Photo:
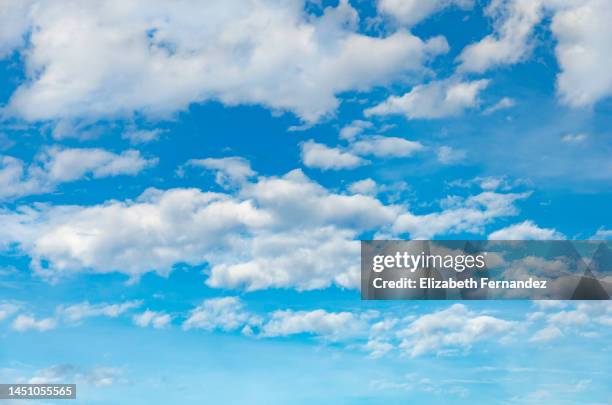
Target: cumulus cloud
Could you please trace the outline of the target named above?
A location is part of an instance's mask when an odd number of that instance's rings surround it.
[[[225,158],[217,158],[191,159],[186,162],[186,166],[191,166],[202,167],[215,172],[215,179],[216,183],[222,186],[232,186],[243,183],[249,178],[257,174],[253,171],[248,160],[240,157],[227,157]]]
[[[259,323],[258,318],[246,310],[244,303],[237,297],[222,297],[204,300],[202,304],[192,310],[189,316],[184,322],[182,326],[184,330],[195,329],[213,330],[218,329],[225,331],[231,331],[242,328],[251,323]]]
[[[484,226],[490,223],[496,218],[516,215],[518,212],[514,204],[518,200],[529,197],[529,193],[509,193],[503,194],[490,191],[486,191],[477,195],[462,199],[452,199],[452,204],[442,211],[423,215],[418,215],[411,213],[405,213],[399,216],[393,226],[393,230],[398,233],[409,233],[412,239],[430,239],[434,236],[450,233],[471,232],[478,233],[482,232]]]
[[[132,319],[136,325],[142,327],[146,327],[151,326],[156,329],[162,329],[168,326],[172,319],[171,315],[163,312],[159,312],[153,311],[147,309],[143,312],[139,314],[134,315]]]
[[[425,84],[414,86],[411,91],[401,96],[392,96],[383,102],[365,111],[366,116],[400,114],[409,119],[434,119],[460,115],[467,109],[476,107],[479,103],[478,94],[488,86],[489,81],[485,79],[470,81],[463,81],[453,78],[444,80],[435,81]]]
[[[554,229],[538,227],[533,221],[527,220],[526,221],[508,226],[508,227],[492,232],[489,236],[489,240],[554,240],[565,239],[564,235]]]
[[[473,0],[431,0],[427,1],[411,0],[379,0],[377,4],[377,8],[380,13],[392,17],[400,23],[409,26],[414,25],[434,14],[448,7],[455,6],[465,9],[470,9],[473,5]]]
[[[467,156],[467,152],[463,150],[453,148],[449,146],[440,146],[437,151],[437,160],[441,163],[447,165],[459,163],[465,160]]]
[[[469,350],[473,344],[486,339],[496,338],[510,332],[518,326],[517,322],[505,320],[484,314],[480,314],[470,310],[464,304],[454,304],[449,308],[421,316],[415,320],[406,328],[397,333],[402,339],[400,346],[413,357],[430,353],[438,353],[448,350]]]
[[[378,184],[372,179],[368,178],[366,179],[360,180],[353,183],[349,186],[348,190],[353,193],[356,194],[372,195],[376,195],[378,191]]]
[[[50,192],[60,184],[86,178],[99,178],[122,175],[135,175],[145,169],[157,164],[157,159],[145,159],[137,150],[128,150],[119,154],[98,148],[69,148],[51,147],[44,150],[35,157],[35,161],[27,166],[22,160],[8,156],[0,156],[0,199],[16,198],[28,195]]]
[[[460,64],[459,69],[464,71],[481,73],[495,66],[517,63],[527,57],[531,48],[529,41],[530,36],[535,25],[539,22],[543,15],[542,0],[493,0],[485,10],[485,14],[494,20],[494,33],[487,36],[478,42],[467,46],[458,57]]]
[[[0,301],[0,321],[1,321],[8,318],[17,312],[20,306],[16,303],[8,301]]]
[[[307,13],[304,1],[274,2],[240,0],[229,5],[221,1],[166,2],[161,0],[132,2],[127,8],[121,1],[76,3],[66,0],[51,2],[33,0],[8,7],[0,16],[0,52],[6,56],[13,49],[22,50],[27,78],[12,95],[6,112],[30,121],[130,116],[136,112],[157,116],[164,116],[187,108],[190,103],[216,100],[228,105],[259,104],[275,110],[292,111],[305,121],[313,122],[334,111],[338,104],[337,94],[353,90],[366,90],[406,75],[420,75],[425,71],[424,66],[432,57],[449,49],[443,37],[437,37],[424,41],[403,29],[384,37],[372,37],[358,33],[359,15],[347,0],[341,0],[337,6],[324,8],[321,13]],[[24,49],[23,36],[27,32],[28,41]]]
[[[271,314],[271,318],[262,326],[261,332],[262,336],[267,337],[287,336],[297,334],[314,334],[330,340],[335,340],[355,335],[361,332],[367,326],[360,319],[350,312],[328,312],[321,309],[306,311],[278,310]]]
[[[337,147],[333,148],[310,140],[301,144],[301,148],[302,160],[305,166],[319,169],[328,170],[351,169],[369,162],[363,159],[349,151],[345,151]]]
[[[514,202],[528,194],[507,194],[487,192],[472,196],[441,212],[416,216],[400,205],[386,205],[373,196],[361,194],[344,195],[330,191],[308,178],[298,169],[279,177],[260,176],[255,182],[247,182],[232,193],[205,192],[197,189],[148,190],[135,200],[114,201],[88,206],[62,206],[42,205],[23,207],[16,211],[0,211],[0,246],[9,246],[31,257],[31,268],[41,277],[52,280],[77,272],[109,273],[120,272],[129,276],[133,282],[148,271],[166,275],[178,264],[197,265],[207,264],[207,283],[210,287],[255,290],[269,288],[295,288],[303,290],[324,288],[332,284],[347,288],[355,288],[359,283],[359,235],[366,231],[409,233],[414,237],[423,237],[451,232],[482,231],[482,227],[497,218],[516,214]]]
[[[57,324],[56,318],[49,318],[37,319],[30,315],[21,314],[16,317],[12,323],[12,328],[16,331],[21,332],[30,331],[28,330],[45,331],[50,330],[55,328]]]
[[[104,303],[96,304],[91,304],[88,302],[84,302],[67,306],[59,307],[57,311],[61,318],[69,322],[77,323],[87,318],[103,316],[113,318],[115,318],[132,309],[139,307],[142,303],[142,301],[135,300],[117,304],[108,304]]]
[[[351,145],[351,151],[359,155],[371,155],[377,157],[409,157],[419,151],[423,150],[424,146],[420,142],[411,141],[397,137],[375,136],[370,136],[368,137],[363,137]]]
[[[356,136],[361,135],[364,131],[373,127],[373,125],[371,122],[360,120],[354,120],[349,124],[341,128],[340,133],[340,138],[347,140],[353,140]]]

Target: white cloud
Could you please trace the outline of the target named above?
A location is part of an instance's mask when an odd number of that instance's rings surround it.
[[[141,327],[146,327],[151,326],[156,329],[162,329],[168,326],[172,319],[171,315],[163,312],[157,312],[146,309],[144,312],[133,316],[133,320],[135,324]]]
[[[145,169],[157,164],[157,159],[144,159],[137,150],[128,150],[118,154],[97,148],[66,148],[52,147],[44,150],[35,157],[35,161],[29,165],[18,159],[8,156],[0,156],[0,199],[16,198],[28,195],[50,192],[59,184],[78,180],[84,178],[98,178],[122,175],[135,175]]]
[[[542,0],[493,0],[485,10],[485,14],[494,20],[494,33],[487,36],[479,41],[464,48],[458,59],[460,63],[459,70],[464,71],[481,73],[493,67],[509,64],[513,64],[525,59],[531,50],[529,39],[534,27],[543,17]]]
[[[0,321],[1,321],[8,318],[17,312],[19,308],[19,305],[15,303],[7,301],[0,301]]]
[[[461,349],[466,350],[470,349],[473,344],[486,339],[497,338],[510,332],[518,326],[517,322],[500,319],[492,316],[471,311],[464,304],[455,304],[448,308],[433,313],[423,315],[411,322],[409,326],[397,333],[402,339],[400,347],[408,352],[412,357],[430,353],[443,353],[444,351]]]
[[[377,8],[380,13],[390,16],[402,24],[412,26],[432,15],[448,7],[455,6],[465,9],[473,7],[473,0],[430,0],[426,1],[416,0],[378,0]]]
[[[371,122],[360,120],[353,120],[350,124],[343,127],[340,131],[340,138],[347,140],[353,140],[357,136],[362,134],[365,130],[373,127],[373,124]]]
[[[395,78],[424,73],[424,65],[431,57],[449,49],[444,38],[438,37],[424,41],[402,29],[383,38],[366,36],[358,33],[359,16],[346,0],[341,0],[336,7],[328,7],[318,16],[305,12],[304,1],[275,2],[240,0],[229,5],[221,0],[173,2],[141,0],[132,2],[127,6],[120,0],[105,2],[77,2],[62,0],[53,2],[33,1],[24,6],[10,6],[0,16],[0,51],[4,54],[21,45],[23,34],[30,32],[27,48],[23,53],[27,79],[12,95],[7,112],[28,120],[53,120],[86,117],[126,117],[138,112],[156,116],[164,116],[187,108],[190,103],[217,100],[227,105],[258,104],[277,110],[293,111],[305,121],[313,122],[334,111],[338,104],[336,95],[351,90],[366,90],[376,85],[385,85]]]
[[[45,331],[50,330],[55,328],[57,324],[56,319],[52,318],[46,318],[38,320],[32,316],[22,314],[17,316],[14,320],[12,324],[12,328],[17,331],[22,332],[30,330]]]
[[[273,312],[270,319],[262,326],[261,335],[267,337],[287,336],[297,334],[314,334],[330,340],[336,340],[356,335],[360,333],[367,325],[350,312],[328,312],[321,309],[309,311],[303,311],[281,310]]]
[[[60,316],[67,321],[77,323],[86,318],[104,316],[112,318],[115,318],[132,309],[139,307],[142,303],[142,301],[128,301],[120,304],[108,304],[104,303],[98,304],[91,304],[88,302],[84,302],[67,306],[59,307],[57,311]]]
[[[44,167],[44,171],[49,180],[57,183],[77,180],[89,175],[95,178],[122,175],[135,175],[146,168],[156,164],[158,159],[147,160],[141,157],[140,152],[136,150],[128,150],[117,154],[98,148],[64,148],[52,147],[43,152],[39,158]]]
[[[477,233],[482,232],[483,227],[499,217],[516,215],[518,211],[514,205],[515,201],[528,197],[530,193],[510,193],[504,194],[488,191],[470,197],[466,199],[459,199],[442,211],[423,215],[416,215],[412,213],[405,213],[399,216],[392,227],[396,233],[409,233],[412,239],[430,239],[434,236],[450,233],[472,232]]]
[[[612,55],[610,51],[612,47],[612,27],[609,22],[612,18],[612,3],[607,0],[588,0],[586,1],[560,1],[552,2],[559,7],[552,20],[551,29],[557,41],[556,54],[561,71],[557,77],[557,87],[562,101],[569,106],[576,107],[590,106],[602,99],[612,95]]]
[[[313,168],[318,168],[324,170],[331,170],[350,169],[368,163],[367,161],[348,151],[344,151],[339,148],[331,148],[325,145],[310,140],[301,144],[302,156],[302,160],[305,166]]]
[[[568,134],[564,135],[561,139],[562,142],[572,144],[578,144],[583,142],[587,139],[587,135],[583,133],[579,133],[577,134]]]
[[[117,368],[97,366],[90,370],[84,371],[71,364],[60,364],[43,369],[37,371],[34,376],[26,380],[30,384],[44,384],[61,383],[68,380],[83,384],[91,385],[99,387],[104,387],[113,385],[116,381],[122,381],[121,376],[123,373],[121,369]]]
[[[455,149],[449,146],[440,146],[437,151],[437,158],[440,163],[448,165],[453,164],[459,163],[465,160],[467,156],[467,152],[463,150]]]
[[[483,112],[483,114],[488,115],[498,111],[510,108],[516,105],[516,101],[513,99],[508,97],[504,97],[496,103],[486,108]]]
[[[401,96],[392,96],[383,102],[365,111],[366,116],[398,114],[404,115],[409,119],[434,119],[460,115],[467,109],[476,107],[479,103],[478,94],[488,86],[489,81],[485,79],[470,81],[461,81],[455,78],[436,81],[421,85],[414,86],[411,91]]]
[[[357,181],[351,184],[348,189],[352,193],[357,194],[372,195],[376,195],[378,191],[378,187],[375,181],[369,178]]]
[[[122,134],[122,138],[130,141],[130,143],[135,145],[148,143],[157,140],[164,131],[160,129],[144,130],[140,130],[132,129],[127,131]]]
[[[193,166],[202,167],[216,172],[216,176],[215,179],[216,183],[224,187],[238,185],[243,183],[249,178],[257,174],[253,171],[248,160],[240,157],[227,157],[225,158],[217,158],[191,159],[186,162],[186,166]]]
[[[605,228],[601,228],[596,231],[596,232],[591,239],[598,240],[607,240],[612,239],[612,230],[604,229]]]
[[[396,137],[374,136],[367,137],[362,137],[351,145],[351,151],[356,154],[361,155],[370,155],[378,157],[407,157],[411,156],[415,153],[424,149],[424,147],[421,143]]]
[[[508,227],[492,232],[489,236],[489,240],[554,240],[565,239],[565,236],[554,229],[538,227],[533,221],[527,220],[526,221],[508,226]]]
[[[530,342],[546,342],[557,339],[563,335],[562,331],[558,328],[553,326],[549,326],[544,328],[543,328],[538,331],[530,338]]]
[[[187,320],[185,320],[182,326],[184,330],[195,329],[213,330],[218,329],[226,331],[231,331],[236,330],[252,323],[258,324],[259,319],[245,309],[244,303],[237,297],[222,297],[204,300],[202,304],[191,311]]]

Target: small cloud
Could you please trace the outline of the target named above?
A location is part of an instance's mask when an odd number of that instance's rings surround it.
[[[516,105],[516,101],[512,98],[504,97],[499,101],[495,104],[486,108],[483,112],[484,115],[489,115],[497,111],[510,108]]]
[[[158,140],[161,134],[166,131],[160,129],[154,129],[152,130],[130,130],[122,134],[122,138],[128,140],[132,144],[143,144]]]
[[[459,163],[465,160],[467,156],[467,152],[463,150],[459,150],[448,146],[441,146],[437,151],[437,158],[440,163],[448,165],[453,164]]]
[[[305,166],[313,168],[318,168],[324,170],[330,170],[351,169],[369,162],[348,151],[345,151],[339,148],[331,148],[323,144],[316,143],[312,140],[310,140],[301,144],[302,152],[302,160]]]
[[[567,134],[565,135],[561,138],[562,142],[570,144],[576,144],[584,142],[588,137],[586,134],[582,133],[577,133],[579,134]]]

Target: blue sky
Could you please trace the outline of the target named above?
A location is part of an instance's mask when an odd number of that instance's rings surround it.
[[[610,396],[609,344],[612,308],[608,303],[503,301],[477,302],[364,302],[359,300],[359,238],[497,239],[606,239],[612,237],[612,144],[610,134],[612,79],[610,4],[604,0],[472,1],[466,0],[347,2],[262,1],[208,2],[43,2],[31,0],[22,2],[0,1],[0,278],[0,379],[4,382],[77,382],[80,403],[118,404],[185,403],[368,403],[608,403]]]

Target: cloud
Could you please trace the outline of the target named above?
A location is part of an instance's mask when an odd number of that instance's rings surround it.
[[[378,191],[378,187],[375,181],[369,178],[357,181],[351,184],[348,189],[352,193],[357,194],[372,195],[376,195]]]
[[[59,364],[43,369],[37,371],[34,376],[27,380],[28,384],[44,384],[63,383],[68,380],[98,387],[105,387],[113,385],[116,381],[121,381],[122,370],[118,368],[96,366],[92,369],[88,370],[83,370],[71,364]]]
[[[408,232],[413,238],[466,231],[481,232],[484,226],[497,218],[516,214],[515,201],[527,197],[529,193],[509,194],[486,192],[458,201],[441,212],[416,216],[401,205],[386,205],[374,197],[362,194],[340,194],[329,190],[305,176],[299,169],[278,177],[259,176],[255,182],[247,182],[232,193],[205,192],[198,189],[147,190],[135,200],[114,201],[88,206],[66,206],[38,205],[20,208],[16,211],[0,210],[0,246],[8,246],[31,257],[30,267],[37,275],[51,281],[79,272],[127,274],[133,282],[149,271],[167,276],[176,265],[207,266],[207,285],[216,288],[238,288],[250,291],[269,288],[321,289],[333,284],[346,288],[356,288],[359,284],[359,237],[363,232],[372,231],[401,234]]]
[[[410,157],[415,153],[424,149],[424,147],[421,143],[396,137],[374,136],[370,136],[366,137],[362,137],[351,145],[351,151],[356,154],[368,156],[369,155],[388,158],[391,157]]]
[[[467,156],[467,151],[455,149],[449,146],[440,146],[437,151],[437,160],[441,163],[447,165],[459,163],[465,160]]]
[[[366,116],[399,114],[403,115],[408,119],[433,119],[457,116],[461,114],[467,109],[476,107],[479,103],[478,94],[488,86],[489,81],[485,79],[470,81],[461,81],[455,78],[445,80],[435,81],[421,85],[414,86],[411,91],[401,96],[392,96],[383,102],[364,111]]]
[[[218,329],[225,331],[232,331],[243,327],[251,323],[258,323],[259,319],[246,310],[243,302],[237,297],[222,297],[204,300],[202,304],[191,311],[189,316],[184,322],[182,326],[184,330],[197,329],[211,330]]]
[[[309,311],[303,311],[281,310],[273,312],[270,319],[261,327],[261,335],[264,337],[271,337],[286,336],[298,334],[314,334],[329,340],[336,340],[358,334],[365,328],[365,324],[351,312],[328,312],[321,309]]]
[[[168,326],[172,319],[171,315],[163,312],[157,312],[146,309],[144,312],[134,315],[132,318],[135,324],[141,327],[146,327],[151,326],[156,329],[162,329]]]
[[[354,120],[349,124],[343,127],[340,131],[340,138],[347,140],[352,140],[357,136],[362,134],[365,130],[373,127],[373,124],[371,122],[360,120]]]
[[[229,6],[220,0],[201,2],[136,1],[126,8],[117,0],[106,3],[63,1],[31,1],[22,7],[12,6],[0,16],[0,52],[6,55],[13,49],[19,49],[24,57],[26,79],[12,95],[6,112],[30,121],[115,117],[130,117],[136,112],[160,118],[187,108],[191,104],[214,99],[227,105],[258,104],[274,110],[291,111],[307,122],[313,122],[334,111],[338,105],[337,94],[353,90],[366,90],[402,77],[420,75],[425,72],[424,65],[434,56],[448,50],[445,38],[437,37],[424,41],[402,29],[382,38],[359,34],[359,15],[347,0],[341,0],[338,5],[311,13],[305,11],[305,1],[275,2],[239,0]],[[23,36],[29,31],[27,46],[23,48]],[[6,34],[4,27],[13,30]]]
[[[73,323],[77,323],[87,318],[103,316],[113,318],[115,318],[130,310],[138,307],[142,305],[142,301],[135,300],[117,304],[108,304],[104,303],[96,304],[91,304],[88,302],[84,302],[67,306],[59,307],[57,311],[59,316],[66,321]]]
[[[554,240],[565,239],[565,236],[554,229],[544,228],[539,228],[533,221],[527,220],[526,221],[508,226],[508,227],[492,232],[489,236],[489,240]]]
[[[301,144],[301,149],[302,161],[306,167],[317,168],[324,170],[332,170],[349,169],[366,164],[367,161],[348,151],[344,151],[339,148],[331,148],[323,144],[317,143],[312,140],[310,140]]]
[[[610,230],[603,228],[599,228],[596,232],[591,239],[598,240],[608,240],[612,239],[612,230]]]
[[[448,7],[455,6],[464,9],[470,9],[473,5],[473,0],[431,0],[427,1],[411,0],[379,0],[377,3],[377,8],[380,13],[391,17],[400,23],[407,26],[412,26],[424,20],[428,17]]]
[[[135,145],[148,143],[159,139],[160,135],[165,131],[161,129],[143,130],[130,129],[122,134],[122,138],[129,140],[131,144]]]
[[[517,102],[513,99],[508,97],[504,97],[496,103],[486,108],[483,112],[484,115],[489,115],[495,112],[502,110],[511,108],[515,106]]]
[[[572,107],[581,107],[590,106],[602,99],[612,95],[612,56],[609,51],[612,47],[612,28],[609,23],[612,18],[612,3],[606,0],[590,0],[578,2],[559,2],[560,6],[552,18],[551,29],[557,41],[555,52],[561,71],[557,77],[557,86],[562,102]]]
[[[403,339],[400,345],[411,357],[432,353],[440,353],[447,350],[469,350],[473,344],[486,339],[498,338],[511,332],[518,326],[517,322],[504,320],[488,315],[480,314],[470,310],[463,304],[455,304],[448,308],[433,313],[423,315],[411,322],[409,326],[397,333]]]
[[[19,310],[20,306],[16,303],[8,301],[0,301],[0,321],[1,321],[8,318],[14,314]]]
[[[441,235],[451,233],[471,232],[476,233],[482,232],[483,227],[499,217],[512,216],[518,213],[514,202],[528,197],[530,193],[510,193],[504,194],[488,191],[463,199],[454,200],[453,204],[440,212],[421,215],[416,215],[412,213],[405,213],[399,216],[392,227],[395,233],[409,233],[412,239],[430,239],[436,235]]]
[[[568,134],[564,135],[561,139],[562,142],[570,144],[579,144],[585,141],[588,137],[586,134],[582,133],[577,133],[579,134]]]
[[[536,24],[541,20],[543,13],[541,0],[509,0],[505,1],[493,0],[485,10],[485,15],[494,20],[494,33],[487,36],[478,42],[465,47],[457,59],[460,63],[459,70],[461,71],[482,73],[493,67],[516,63],[525,59],[531,50],[529,39]]]
[[[12,324],[12,328],[16,331],[20,332],[24,332],[29,330],[46,331],[56,328],[57,323],[54,318],[46,318],[38,320],[32,316],[22,314],[17,316],[14,320]]]
[[[51,147],[44,150],[37,155],[34,162],[28,166],[22,160],[7,156],[0,156],[0,199],[16,198],[28,195],[46,193],[52,191],[60,184],[87,178],[99,178],[122,175],[135,175],[144,170],[157,164],[157,159],[144,159],[137,150],[128,150],[118,154],[98,148],[69,148]]]
[[[559,328],[552,326],[548,326],[538,331],[530,338],[530,342],[547,342],[556,339],[564,335]]]
[[[190,166],[202,167],[216,172],[215,179],[216,183],[224,187],[233,186],[244,183],[249,178],[256,175],[256,171],[253,171],[248,160],[240,157],[227,157],[225,158],[217,158],[191,159],[187,161],[185,165]]]

